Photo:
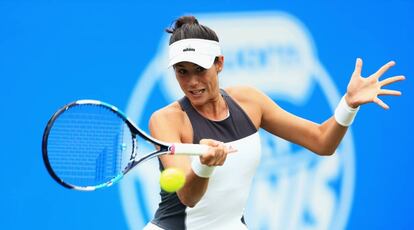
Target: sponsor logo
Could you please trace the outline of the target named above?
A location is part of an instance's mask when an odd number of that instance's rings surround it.
[[[186,47],[188,48],[183,49],[183,52],[191,51],[195,52],[195,49],[190,47]]]

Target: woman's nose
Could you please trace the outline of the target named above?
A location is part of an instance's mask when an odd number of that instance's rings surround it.
[[[195,85],[199,83],[199,80],[197,75],[195,74],[191,74],[188,79],[188,84],[193,85]]]

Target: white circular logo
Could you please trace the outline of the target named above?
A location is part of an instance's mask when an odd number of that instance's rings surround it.
[[[222,87],[239,84],[247,84],[259,88],[289,111],[297,110],[300,116],[319,119],[322,114],[331,115],[340,98],[340,94],[317,58],[311,35],[300,21],[288,14],[277,12],[268,13],[220,14],[199,15],[199,21],[215,30],[219,36],[225,59],[225,67],[219,78]],[[320,230],[327,229],[340,230],[345,229],[352,201],[354,182],[354,150],[350,129],[334,155],[329,157],[320,157],[303,148],[269,134],[261,130],[263,153],[260,166],[254,180],[245,214],[246,221],[250,229],[311,229]],[[146,127],[151,112],[181,97],[182,93],[171,70],[164,68],[167,64],[167,37],[163,37],[159,51],[137,83],[127,108],[127,114],[141,127]],[[141,165],[128,174],[122,181],[120,185],[121,200],[130,229],[142,229],[152,217],[159,201],[158,168],[158,160],[152,160]]]

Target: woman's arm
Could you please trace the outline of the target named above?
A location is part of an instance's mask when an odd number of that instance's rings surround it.
[[[156,112],[151,116],[149,124],[150,133],[153,137],[166,142],[177,143],[186,142],[187,139],[192,136],[192,131],[191,126],[181,110],[173,106],[170,106]],[[207,188],[209,179],[205,177],[201,177],[195,173],[191,166],[191,162],[189,156],[175,156],[166,155],[159,157],[164,168],[168,168],[173,167],[182,170],[186,176],[186,183],[181,189],[176,192],[181,202],[188,207],[194,207],[204,194]],[[200,140],[200,144],[210,145],[209,152],[200,156],[200,167],[203,167],[223,165],[227,154],[227,150],[222,143],[212,140],[205,140]]]
[[[402,94],[398,91],[382,89],[382,87],[405,79],[404,76],[395,76],[387,78],[381,81],[379,79],[387,70],[396,63],[390,62],[381,67],[378,71],[367,78],[361,77],[362,59],[357,59],[354,71],[350,80],[344,100],[338,107],[336,114],[321,124],[318,124],[294,115],[282,109],[270,98],[263,93],[255,89],[247,87],[238,88],[237,90],[230,89],[231,94],[235,97],[248,113],[253,122],[259,127],[263,128],[269,132],[282,138],[302,146],[320,155],[329,155],[333,154],[346,132],[348,127],[352,121],[356,111],[353,111],[361,105],[367,103],[372,102],[376,103],[385,109],[388,109],[388,105],[378,98],[379,95],[389,95],[398,96]]]

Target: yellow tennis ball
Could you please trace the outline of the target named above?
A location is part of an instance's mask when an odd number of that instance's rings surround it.
[[[183,171],[179,169],[175,168],[167,168],[161,173],[160,180],[160,185],[163,190],[167,192],[171,193],[175,192],[183,187],[185,183],[185,175]]]

